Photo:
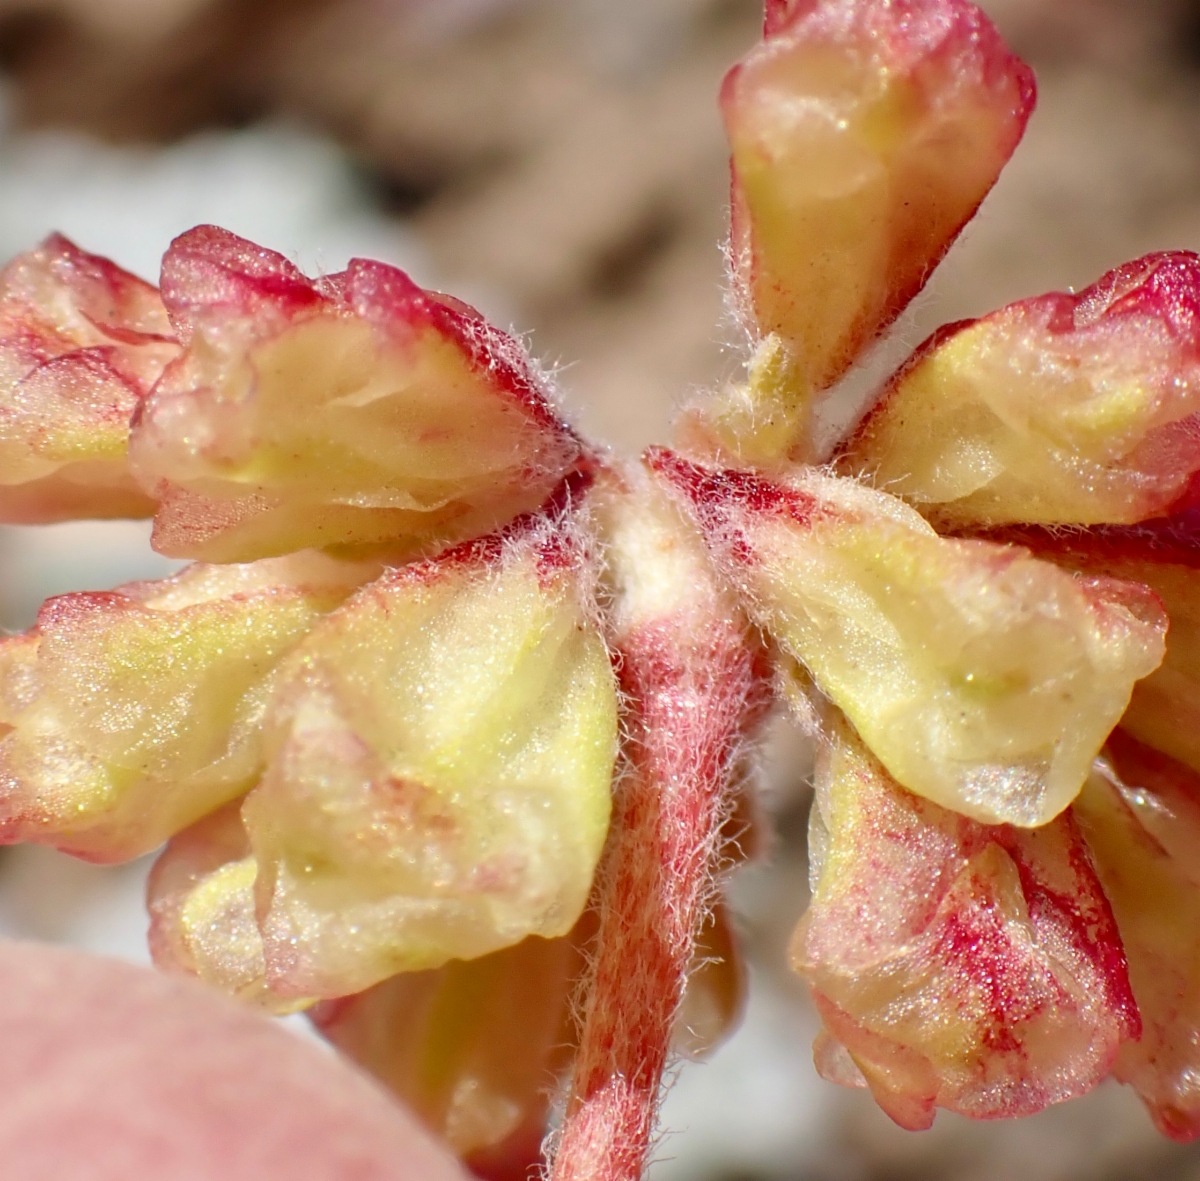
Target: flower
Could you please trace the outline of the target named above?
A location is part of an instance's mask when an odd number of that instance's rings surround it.
[[[551,384],[516,342],[466,306],[376,262],[311,281],[280,256],[210,226],[180,236],[164,258],[161,294],[56,237],[0,273],[0,517],[20,521],[153,513],[156,548],[195,563],[170,579],[50,600],[29,632],[0,640],[0,834],[105,861],[165,846],[149,883],[153,957],[276,1013],[311,1008],[318,1028],[402,1094],[466,1158],[495,1173],[529,1164],[547,1127],[546,1080],[570,1074],[552,1178],[634,1181],[644,1169],[674,1028],[717,1038],[735,1017],[741,988],[715,881],[738,854],[736,808],[755,733],[774,698],[796,710],[821,747],[810,841],[814,894],[790,953],[823,1016],[816,1064],[833,1081],[866,1088],[905,1127],[926,1127],[939,1106],[983,1118],[1022,1115],[1087,1091],[1110,1073],[1136,1087],[1167,1135],[1200,1135],[1195,849],[1200,802],[1194,623],[1199,258],[1160,254],[1118,269],[1078,295],[1050,294],[938,332],[905,364],[821,469],[813,416],[836,383],[918,292],[1016,148],[1035,100],[1032,76],[967,0],[767,0],[764,40],[726,78],[721,100],[733,151],[731,262],[735,304],[749,343],[746,377],[683,411],[675,445],[626,464],[586,442],[564,421]]]

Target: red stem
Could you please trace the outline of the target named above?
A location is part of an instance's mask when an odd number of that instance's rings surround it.
[[[643,1173],[652,1140],[674,1017],[681,1000],[696,938],[709,904],[720,855],[720,829],[729,809],[741,741],[759,707],[763,683],[754,651],[731,620],[683,612],[679,618],[638,626],[619,647],[620,675],[628,701],[631,767],[617,788],[613,828],[601,879],[598,947],[586,1000],[572,1090],[551,1181],[636,1181]]]

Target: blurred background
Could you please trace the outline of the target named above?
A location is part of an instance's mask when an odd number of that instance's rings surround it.
[[[554,366],[582,428],[625,450],[665,437],[673,408],[690,390],[723,380],[737,367],[736,335],[724,314],[721,254],[728,178],[715,96],[722,72],[758,35],[758,0],[0,0],[0,260],[56,229],[150,279],[172,235],[211,220],[290,255],[309,270],[339,270],[353,254],[401,264],[422,284],[451,291],[527,336],[535,352]],[[763,788],[779,834],[768,857],[738,874],[730,889],[752,962],[752,988],[743,1028],[705,1064],[683,1064],[667,1104],[654,1181],[1200,1181],[1200,1150],[1161,1141],[1131,1094],[1113,1085],[1018,1125],[976,1125],[942,1114],[931,1132],[910,1136],[893,1127],[865,1097],[818,1081],[808,1054],[816,1019],[783,964],[787,935],[807,901],[803,838],[808,802],[804,745],[780,728]],[[1113,265],[1159,247],[1200,248],[1200,0],[982,0],[1011,43],[1037,69],[1042,100],[1017,158],[916,307],[880,349],[862,389],[936,326],[1042,290],[1083,286]],[[31,847],[0,855],[0,931],[146,960],[141,894],[146,864],[101,870]],[[171,566],[151,553],[140,523],[0,529],[0,627],[25,628],[45,595],[161,574]]]

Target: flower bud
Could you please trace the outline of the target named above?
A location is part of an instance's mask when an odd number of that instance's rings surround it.
[[[920,516],[897,499],[806,468],[784,482],[772,482],[745,472],[704,469],[659,450],[651,460],[689,502],[715,557],[742,593],[754,619],[807,668],[820,690],[844,711],[891,775],[908,790],[986,823],[1043,824],[1064,809],[1078,792],[1102,743],[1125,709],[1135,682],[1162,661],[1166,620],[1156,596],[1142,587],[1109,579],[1078,579],[1014,546],[940,538]]]
[[[135,484],[126,463],[130,419],[142,399],[179,347],[157,290],[103,258],[87,254],[56,233],[0,270],[0,521],[35,523],[90,517],[145,517],[154,512],[154,504]]]
[[[193,566],[164,581],[127,584],[111,592],[70,594],[46,601],[31,632],[0,640],[0,804],[0,841],[36,841],[97,862],[121,861],[148,852],[175,833],[253,786],[262,767],[260,729],[277,662],[316,621],[380,568],[374,563],[351,563],[308,552],[241,566]]]
[[[1193,505],[1192,483],[1200,469],[1200,256],[1180,252],[1152,255],[1120,267],[1077,294],[1054,293],[1010,305],[979,320],[948,326],[934,335],[899,372],[837,460],[841,471],[866,475],[916,505],[939,525],[962,528],[1024,523],[1067,524],[1130,524],[1183,511]]]
[[[876,1100],[895,1121],[908,1128],[928,1127],[938,1106],[977,1118],[1019,1117],[1088,1091],[1108,1073],[1120,1044],[1141,1031],[1119,936],[1079,832],[1069,813],[1036,830],[981,825],[910,794],[893,781],[844,721],[835,721],[819,762],[813,818],[813,900],[793,939],[792,966],[811,983],[827,1032],[816,1047],[818,1067],[835,1082],[869,1086]]]
[[[570,936],[548,939],[531,936],[515,945],[470,961],[453,960],[438,969],[397,975],[357,995],[320,1003],[310,1014],[322,1035],[391,1089],[462,1157],[495,1147],[532,1122],[544,1130],[555,1083],[570,1060],[574,1034],[571,1006],[572,991],[584,964],[580,941]]]
[[[1200,846],[1200,776],[1194,771],[1116,731],[1075,807],[1117,922],[1129,963],[1129,976],[1145,1028],[1141,1040],[1123,1046],[1112,1071],[1116,1078],[1132,1086],[1146,1104],[1158,1129],[1175,1140],[1188,1141],[1200,1136],[1200,1092],[1195,1081],[1200,1073],[1200,874],[1195,853]]]
[[[554,515],[519,522],[508,532],[457,548],[435,560],[390,571],[320,622],[287,659],[267,715],[268,768],[242,812],[259,869],[256,890],[270,988],[281,995],[336,997],[363,990],[392,975],[481,956],[533,935],[564,935],[580,917],[607,829],[617,738],[616,686],[605,646],[592,620],[590,561],[569,523]]]
[[[518,344],[460,301],[418,288],[402,271],[381,263],[354,260],[344,273],[311,282],[282,257],[213,227],[198,227],[174,241],[163,262],[163,297],[185,343],[185,353],[166,373],[138,416],[131,444],[135,472],[161,502],[153,542],[163,554],[239,562],[313,546],[389,544],[392,557],[436,550],[451,542],[484,534],[542,503],[581,456],[581,446],[548,404],[545,385]]]
[[[765,40],[727,74],[720,99],[733,156],[731,256],[744,319],[762,336],[778,332],[796,358],[798,386],[812,392],[830,386],[911,300],[986,195],[1021,137],[1035,99],[1032,72],[1011,54],[980,9],[962,0],[811,0],[768,5]]]

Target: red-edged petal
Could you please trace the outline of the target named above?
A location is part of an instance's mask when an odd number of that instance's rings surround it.
[[[95,861],[119,861],[143,854],[253,785],[262,766],[261,729],[264,709],[278,661],[318,619],[381,569],[378,563],[341,561],[309,552],[242,566],[193,566],[164,581],[129,584],[110,592],[70,594],[46,601],[32,630],[0,642],[0,841],[38,841]]]
[[[0,520],[29,524],[81,517],[145,517],[153,511],[153,502],[138,488],[128,470],[126,456],[131,417],[155,380],[179,349],[157,290],[103,258],[85,253],[61,235],[51,235],[40,247],[16,258],[0,272]]]
[[[1166,620],[1159,600],[1144,587],[1107,578],[1078,579],[1018,547],[939,537],[916,512],[894,497],[805,468],[775,480],[744,471],[704,468],[659,450],[650,461],[678,491],[701,527],[712,555],[736,588],[752,617],[810,672],[818,687],[846,713],[875,754],[905,788],[979,820],[1037,826],[1058,815],[1078,792],[1102,743],[1127,706],[1134,683],[1161,663]]]
[[[1182,514],[1194,506],[1200,462],[1200,256],[1177,252],[1151,255],[1118,268],[1077,294],[1055,293],[1015,303],[979,320],[948,326],[926,342],[890,382],[881,399],[839,455],[843,471],[866,474],[919,507],[938,524],[961,529],[1024,523],[1098,525],[1125,525]]]
[[[1020,139],[1035,100],[1032,72],[1010,53],[985,14],[964,0],[772,0],[766,11],[766,40],[727,74],[720,101],[733,151],[732,261],[744,318],[760,335],[779,333],[797,358],[799,383],[812,391],[830,386],[915,295],[989,190]]]
[[[581,462],[581,445],[553,411],[545,383],[518,343],[457,300],[420,289],[405,273],[382,263],[354,260],[346,272],[313,282],[280,256],[214,227],[200,227],[176,240],[163,260],[163,299],[187,347],[139,413],[132,442],[135,468],[145,487],[163,502],[155,526],[155,546],[165,553],[220,561],[243,560],[314,546],[388,543],[393,554],[426,552],[494,529],[541,504],[566,473]]]

